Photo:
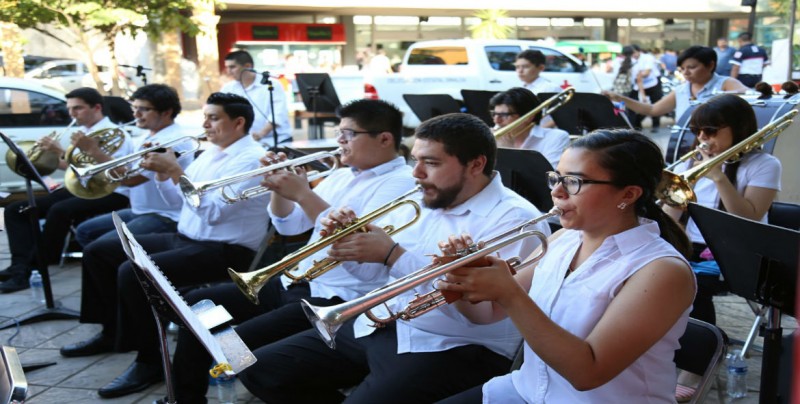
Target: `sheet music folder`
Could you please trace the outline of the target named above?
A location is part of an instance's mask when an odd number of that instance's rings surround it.
[[[720,268],[733,294],[779,309],[783,313],[794,316],[798,263],[798,250],[800,246],[800,232],[739,217],[729,213],[691,203],[687,209],[697,225]]]
[[[129,259],[150,303],[160,315],[180,325],[187,327],[203,345],[217,364],[229,364],[233,372],[227,371],[228,374],[239,373],[256,362],[256,358],[239,337],[227,323],[232,317],[222,306],[217,306],[207,299],[190,308],[177,291],[136,240],[115,211],[112,216],[124,250]]]

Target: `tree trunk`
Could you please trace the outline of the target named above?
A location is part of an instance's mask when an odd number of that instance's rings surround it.
[[[119,85],[118,74],[119,69],[116,54],[116,42],[117,31],[115,29],[105,37],[110,51],[110,59],[109,74],[111,83],[110,92],[112,96],[122,96],[124,95]]]
[[[183,98],[182,74],[180,65],[182,54],[179,32],[176,30],[170,32],[166,32],[162,35],[161,40],[158,44],[158,53],[164,62],[164,83],[172,87],[177,91],[179,98]]]
[[[193,15],[195,20],[200,27],[201,33],[195,37],[197,45],[198,57],[198,71],[201,87],[198,92],[198,97],[201,102],[204,102],[212,92],[218,91],[220,86],[219,81],[220,72],[219,69],[219,56],[216,26],[217,27],[220,17],[215,15],[214,0],[194,0]]]
[[[0,49],[3,53],[3,74],[7,77],[13,77],[22,78],[24,75],[24,62],[22,48],[21,32],[18,26],[12,23],[0,22]]]

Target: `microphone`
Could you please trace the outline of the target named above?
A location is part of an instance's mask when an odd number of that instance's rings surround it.
[[[260,72],[254,69],[250,68],[244,68],[243,71],[251,72],[253,73],[262,75],[261,84],[264,85],[268,84],[270,76],[270,75],[269,71],[266,71]]]

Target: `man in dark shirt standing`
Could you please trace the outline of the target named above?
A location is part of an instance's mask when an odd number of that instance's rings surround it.
[[[738,38],[740,48],[734,55],[730,62],[732,65],[730,76],[737,79],[748,87],[753,87],[762,80],[762,74],[765,66],[769,64],[768,55],[764,49],[752,43],[752,35],[746,32],[740,34]]]

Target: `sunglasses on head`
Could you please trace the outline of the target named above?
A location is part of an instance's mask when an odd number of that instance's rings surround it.
[[[702,132],[707,136],[715,136],[720,129],[725,127],[705,126],[690,126],[689,129],[693,134],[698,135]]]

